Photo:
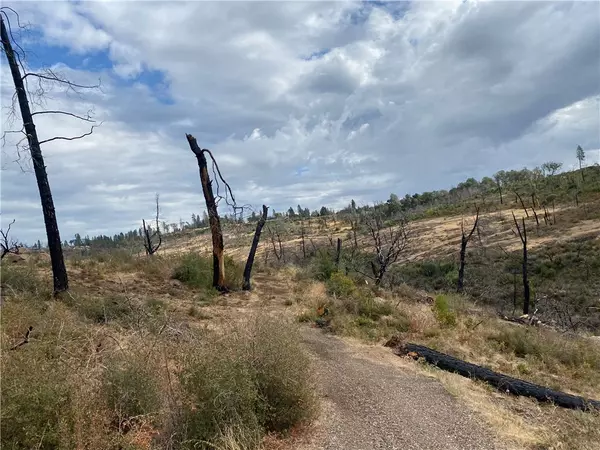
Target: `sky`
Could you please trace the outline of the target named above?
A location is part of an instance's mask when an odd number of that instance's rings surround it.
[[[54,85],[33,110],[60,110],[84,115],[91,109],[100,126],[83,140],[56,140],[42,145],[62,239],[72,239],[74,235],[112,234],[140,227],[141,220],[152,218],[155,194],[160,193],[161,221],[178,222],[205,210],[196,161],[184,134],[193,133],[201,147],[211,149],[239,204],[250,204],[258,211],[263,203],[281,212],[291,206],[344,208],[353,198],[359,205],[433,189],[447,189],[471,176],[479,179],[501,170],[531,168],[553,159],[574,167],[577,144],[587,150],[586,164],[600,162],[600,14],[600,2],[464,1],[338,2],[78,1],[2,2],[16,10],[27,30],[19,30],[13,13],[9,13],[15,37],[26,52],[30,71],[49,67],[78,84],[101,84],[101,89],[71,92]],[[14,218],[13,235],[25,242],[46,241],[35,176],[25,154],[19,159],[15,145],[19,134],[9,134],[2,149],[0,218],[4,227]],[[41,114],[34,117],[40,139],[82,135],[90,130],[90,124],[66,115]],[[2,130],[19,130],[23,123],[9,111],[14,90],[4,54],[1,58]]]

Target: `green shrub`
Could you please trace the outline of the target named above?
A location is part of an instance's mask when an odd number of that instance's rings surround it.
[[[356,291],[356,287],[353,280],[346,276],[338,272],[334,272],[326,282],[327,291],[329,295],[334,295],[338,297],[349,297],[353,295]]]
[[[335,262],[331,256],[327,251],[320,250],[314,258],[312,262],[312,272],[314,278],[321,281],[325,281],[329,279],[336,270]]]
[[[72,297],[65,297],[64,302],[78,312],[83,317],[96,323],[120,322],[125,325],[129,323],[133,315],[133,310],[129,300],[121,296],[103,297],[91,297],[84,296],[73,299]]]
[[[1,401],[2,405],[0,425],[0,447],[15,449],[45,449],[68,448],[73,444],[70,440],[72,434],[73,420],[71,408],[71,395],[64,365],[59,360],[45,358],[43,353],[35,348],[33,352],[24,347],[2,357],[2,378]]]
[[[373,320],[377,320],[381,317],[393,314],[394,310],[393,306],[388,302],[379,298],[375,298],[370,291],[363,290],[358,298],[358,314],[362,316],[367,317]]]
[[[16,266],[5,263],[0,265],[2,286],[6,286],[2,293],[4,295],[26,295],[31,298],[32,296],[41,299],[50,299],[52,292],[49,282],[41,279],[35,267],[31,266]]]
[[[205,337],[191,347],[186,357],[180,377],[180,382],[187,400],[178,424],[179,445],[186,448],[212,448],[223,440],[224,434],[240,448],[257,448],[264,432],[284,432],[299,422],[312,416],[315,405],[309,360],[303,348],[297,332],[271,318],[260,318],[248,325],[231,327],[221,336]]]
[[[174,270],[172,277],[180,281],[193,288],[208,289],[212,289],[213,275],[213,260],[194,253],[188,253],[182,257],[179,263]],[[235,289],[241,287],[243,276],[243,267],[232,258],[226,255],[224,260],[225,270],[225,278],[227,286],[231,289]]]
[[[435,299],[433,307],[434,313],[439,323],[444,326],[451,327],[455,326],[457,322],[456,312],[450,307],[449,301],[447,295],[438,295]]]
[[[212,261],[195,253],[188,253],[182,257],[180,263],[174,270],[172,278],[176,279],[193,288],[212,288],[213,274]]]
[[[102,392],[105,397],[107,405],[113,416],[113,424],[120,428],[130,425],[129,421],[142,415],[156,414],[160,408],[159,385],[154,375],[143,359],[129,355],[113,359],[108,362],[102,378]]]

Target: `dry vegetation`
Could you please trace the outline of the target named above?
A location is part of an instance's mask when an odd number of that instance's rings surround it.
[[[309,360],[301,345],[293,323],[261,314],[223,319],[206,311],[221,300],[210,289],[211,274],[206,261],[198,257],[137,259],[114,253],[113,258],[91,258],[70,261],[75,282],[70,292],[57,300],[51,299],[51,288],[41,277],[36,260],[2,266],[3,295],[2,316],[2,448],[90,448],[107,449],[196,448],[247,449],[260,447],[267,434],[283,435],[313,417],[317,406],[313,392]],[[232,275],[239,268],[230,262],[229,271]],[[30,326],[31,330],[25,343],[23,338]],[[209,317],[215,326],[206,326]]]
[[[354,248],[352,227],[340,219],[269,220],[256,257],[253,292],[237,292],[242,283],[241,266],[252,238],[252,224],[229,224],[225,229],[227,283],[235,291],[222,296],[212,288],[212,262],[205,257],[210,248],[210,234],[200,229],[164,235],[161,249],[152,258],[123,249],[88,250],[72,249],[66,254],[72,288],[53,300],[47,256],[42,252],[28,252],[2,261],[2,446],[8,448],[126,448],[130,449],[187,448],[249,449],[254,448],[290,448],[290,437],[312,421],[318,410],[311,367],[295,329],[302,322],[377,345],[395,335],[501,372],[570,393],[600,399],[600,342],[589,336],[598,322],[588,321],[582,327],[547,326],[529,327],[503,321],[496,312],[512,310],[513,277],[507,277],[505,267],[515,263],[519,244],[511,229],[509,210],[482,212],[480,233],[468,251],[465,295],[454,294],[461,216],[425,218],[408,224],[409,244],[379,287],[361,273],[373,251],[366,229],[359,230]],[[594,449],[600,441],[600,415],[567,410],[501,394],[482,384],[400,358],[398,363],[440,380],[465,406],[478,412],[504,441],[519,449]],[[565,290],[566,307],[579,296],[585,308],[597,301],[597,287],[591,280],[600,268],[597,218],[600,208],[598,202],[588,201],[585,208],[557,208],[555,225],[537,228],[529,217],[535,307],[544,308],[543,291]],[[335,241],[343,239],[341,262],[336,264]],[[579,317],[567,311],[568,321]]]

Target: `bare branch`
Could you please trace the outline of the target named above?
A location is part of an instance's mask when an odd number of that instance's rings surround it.
[[[73,113],[57,110],[47,110],[45,111],[40,111],[34,112],[33,111],[32,116],[45,114],[59,114],[71,116],[84,121],[92,123],[95,123],[96,121],[92,119],[90,114],[93,110],[89,110],[86,116],[87,117],[80,116]]]
[[[102,121],[101,123],[97,125],[93,125],[88,133],[85,133],[79,136],[71,137],[64,137],[60,136],[40,141],[39,143],[40,145],[49,142],[57,140],[65,140],[70,141],[79,139],[83,138],[92,134],[94,129],[95,128],[101,125],[102,125]]]
[[[26,344],[29,342],[29,338],[30,334],[33,329],[32,325],[31,327],[30,325],[24,337],[24,340],[17,344],[12,347],[11,346],[11,350],[15,350],[21,346]]]
[[[19,254],[20,248],[21,247],[16,240],[9,238],[11,226],[15,223],[15,219],[8,225],[7,231],[0,230],[0,259],[2,259],[9,253],[15,254]]]
[[[49,75],[40,74],[32,72],[27,72],[22,76],[22,80],[25,80],[28,76],[36,77],[54,82],[61,83],[67,85],[71,88],[93,89],[97,89],[101,87],[100,79],[98,85],[83,85],[72,82],[66,79],[61,77],[57,74],[51,69],[47,68],[46,71]]]

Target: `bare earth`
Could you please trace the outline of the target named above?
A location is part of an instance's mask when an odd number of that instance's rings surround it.
[[[387,449],[410,450],[442,449],[447,450],[502,449],[480,424],[481,420],[447,393],[441,384],[435,380],[403,369],[401,360],[385,348],[355,344],[308,327],[302,330],[304,342],[315,360],[319,390],[322,400],[322,413],[310,442],[300,445],[299,450],[333,449],[354,450]]]

